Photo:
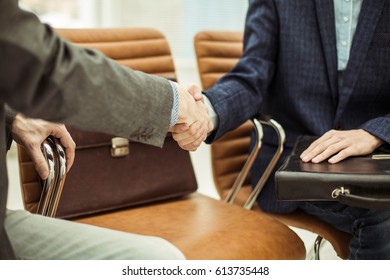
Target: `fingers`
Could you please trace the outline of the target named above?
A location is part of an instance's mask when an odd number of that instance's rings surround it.
[[[371,153],[383,143],[382,140],[361,129],[342,131],[334,130],[329,131],[311,144],[300,156],[303,162],[309,162],[318,163],[326,160],[330,163],[337,163],[347,158],[352,156],[365,155]]]
[[[51,133],[54,137],[58,138],[60,142],[64,148],[66,153],[67,171],[68,172],[72,166],[74,162],[75,156],[75,151],[76,145],[71,136],[64,125],[59,124],[59,125],[53,127],[53,129]]]
[[[334,157],[329,158],[328,162],[334,164],[339,162],[351,156],[355,155],[355,153],[353,149],[349,147],[339,151],[336,155],[332,156]]]
[[[316,163],[318,163],[330,158],[332,156],[340,152],[349,147],[347,143],[342,141],[333,143],[334,142],[329,141],[325,141],[325,142],[320,143],[310,152],[306,158],[306,161],[310,161],[307,158],[309,158],[311,162]]]
[[[175,126],[171,127],[170,127],[168,131],[174,133],[181,133],[189,129],[189,126],[186,124],[180,123],[182,124],[176,124]]]
[[[34,163],[36,170],[42,179],[46,179],[49,173],[48,166],[40,148],[43,141],[51,135],[59,139],[65,149],[67,160],[67,171],[69,171],[74,162],[75,154],[75,143],[63,124],[51,123],[43,120],[28,118],[20,114],[18,114],[15,118],[12,125],[12,134],[15,141],[24,147]]]
[[[36,170],[40,177],[44,180],[48,178],[49,174],[49,168],[46,160],[40,148],[40,144],[36,144],[38,145],[31,146],[27,151],[31,158],[34,164],[34,166]]]
[[[178,84],[174,83],[178,90],[179,98],[178,124],[168,129],[172,134],[175,141],[177,141],[179,146],[184,149],[191,151],[195,151],[206,138],[208,133],[213,130],[213,125],[206,106],[203,102],[203,97],[200,86],[192,85],[186,90]]]
[[[174,139],[182,149],[190,151],[196,151],[198,147],[202,144],[202,142],[206,140],[207,136],[207,129],[203,127],[201,123],[196,123],[191,126],[189,130],[184,133],[173,133],[172,135]]]
[[[329,133],[326,133],[318,139],[313,142],[301,155],[301,157],[302,161],[307,162],[311,161],[316,163],[322,161],[324,158],[324,154],[321,154],[326,151],[325,155],[330,153],[329,152],[334,149],[329,147],[335,140],[330,138],[333,136],[328,132]]]
[[[199,139],[189,144],[185,145],[180,145],[179,143],[179,146],[183,149],[188,151],[195,152],[200,146],[204,140],[203,138],[199,138]]]
[[[332,162],[341,158],[345,159],[344,158],[348,156],[345,151],[339,156],[335,158],[334,157],[336,154],[351,146],[351,141],[343,135],[339,131],[331,130],[312,143],[301,155],[302,161],[306,162],[310,161],[314,163],[318,163],[333,157]]]
[[[186,132],[182,133],[173,133],[173,137],[175,141],[177,141],[180,147],[191,147],[191,150],[198,148],[194,146],[198,146],[206,139],[207,135],[207,131],[206,126],[202,125],[202,123],[198,122],[190,126],[190,127]]]

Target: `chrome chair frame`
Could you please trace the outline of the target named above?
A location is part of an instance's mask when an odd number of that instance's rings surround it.
[[[41,148],[42,152],[48,164],[49,170],[49,175],[47,179],[43,180],[41,197],[38,205],[37,214],[39,214],[50,217],[55,217],[59,203],[63,188],[66,177],[66,156],[65,151],[59,140],[53,137],[49,137],[42,143]]]
[[[261,191],[280,158],[283,152],[286,139],[285,131],[281,125],[273,119],[266,116],[260,116],[251,119],[251,122],[254,128],[255,136],[255,144],[238,176],[235,181],[225,200],[227,203],[234,204],[234,202],[243,185],[244,181],[248,174],[255,160],[261,149],[263,136],[264,135],[262,126],[264,125],[269,126],[275,130],[278,138],[278,147],[274,155],[269,164],[256,185],[250,194],[243,207],[246,209],[251,210],[256,202],[256,200]],[[314,255],[315,260],[320,260],[320,248],[322,243],[323,237],[317,234],[313,247],[313,252],[308,255]]]

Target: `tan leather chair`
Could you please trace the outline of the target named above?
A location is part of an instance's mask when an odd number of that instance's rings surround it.
[[[188,259],[305,259],[305,247],[297,235],[285,225],[266,215],[256,213],[207,197],[196,192],[187,196],[167,201],[86,216],[73,219],[74,221],[129,232],[163,237],[181,249]],[[175,71],[170,49],[164,36],[156,30],[140,28],[117,29],[57,30],[60,35],[79,45],[98,49],[111,58],[127,66],[153,74],[165,76],[172,79],[176,78]],[[24,150],[19,146],[19,162],[23,196],[26,209],[35,209],[39,199],[40,182],[31,161]],[[195,175],[191,174],[187,180],[195,180]],[[186,160],[191,164],[189,155]],[[71,176],[69,172],[67,179]]]
[[[202,31],[195,35],[194,41],[199,73],[203,89],[209,88],[221,77],[232,69],[242,54],[243,44],[243,33],[238,31]],[[215,184],[219,194],[223,200],[226,198],[239,174],[247,160],[249,151],[250,137],[250,132],[253,128],[252,121],[248,121],[240,127],[228,133],[211,145],[212,170]],[[318,235],[314,247],[314,258],[319,260],[319,248],[323,237],[331,243],[337,254],[340,258],[345,259],[349,257],[349,242],[352,236],[340,231],[328,224],[316,218],[301,211],[296,211],[289,214],[267,214],[290,226],[300,228],[314,233]],[[244,181],[243,186],[234,203],[244,205],[253,190],[248,177]],[[257,204],[252,209],[259,213],[263,213]]]

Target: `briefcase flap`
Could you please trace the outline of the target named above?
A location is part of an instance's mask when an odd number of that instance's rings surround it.
[[[344,200],[346,196],[357,196],[365,199],[355,205],[356,206],[374,208],[376,204],[381,208],[390,208],[390,160],[378,160],[372,159],[372,155],[355,157],[348,158],[336,164],[330,164],[326,162],[318,163],[306,163],[301,161],[300,155],[316,138],[306,136],[299,138],[291,154],[283,165],[275,174],[276,192],[277,199],[282,200],[293,200],[314,201],[312,200],[339,201]]]

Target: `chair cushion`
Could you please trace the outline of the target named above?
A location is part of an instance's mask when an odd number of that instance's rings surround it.
[[[305,259],[305,247],[299,237],[285,225],[264,214],[260,214],[253,211],[246,210],[238,206],[232,205],[198,194],[192,194],[181,199],[108,213],[74,220],[78,222],[128,232],[159,236],[166,239],[178,247],[188,259],[239,259],[243,260],[254,259]]]

